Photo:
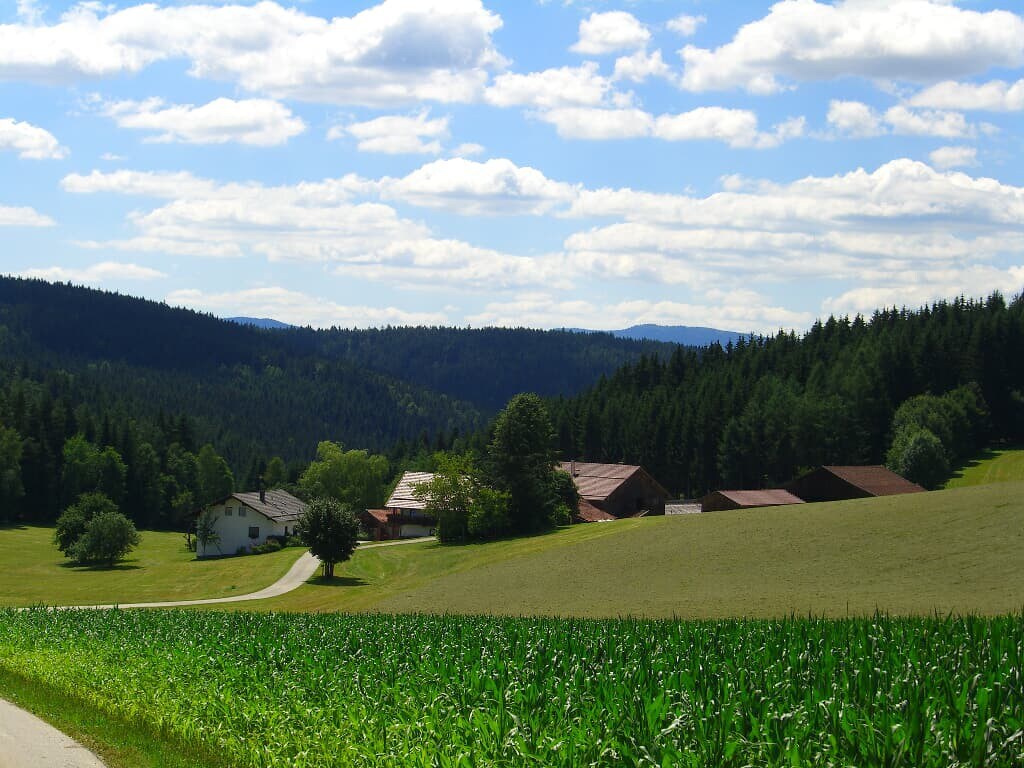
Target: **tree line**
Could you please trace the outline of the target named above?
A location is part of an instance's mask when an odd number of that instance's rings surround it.
[[[762,488],[784,483],[804,470],[825,464],[885,463],[895,438],[909,438],[895,417],[902,404],[918,396],[941,397],[960,388],[968,421],[958,420],[952,437],[937,436],[949,463],[992,440],[1020,442],[1024,437],[1024,300],[1018,296],[1008,303],[997,293],[987,299],[942,301],[918,310],[894,309],[878,311],[870,317],[834,318],[816,322],[805,335],[789,332],[745,338],[734,344],[697,349],[678,348],[667,358],[646,357],[621,369],[578,396],[549,400],[561,455],[566,458],[642,464],[671,491],[690,498],[720,488]]]

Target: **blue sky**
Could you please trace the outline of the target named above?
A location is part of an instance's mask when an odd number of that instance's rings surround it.
[[[253,315],[318,326],[424,324],[615,328],[641,323],[706,325],[741,331],[805,328],[817,317],[989,292],[1017,293],[1024,283],[1024,15],[1017,1],[874,0],[756,2],[404,0],[373,2],[77,4],[0,0],[0,271],[93,285],[223,315]]]

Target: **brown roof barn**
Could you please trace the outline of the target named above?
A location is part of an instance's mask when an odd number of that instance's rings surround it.
[[[701,501],[702,512],[755,508],[797,504],[803,504],[803,500],[785,490],[773,489],[769,490],[729,490],[717,491],[707,494]]]
[[[385,540],[420,537],[434,535],[437,522],[434,516],[426,512],[426,500],[417,497],[415,490],[417,485],[431,481],[435,475],[427,472],[411,472],[407,471],[402,476],[382,509],[365,510],[360,516],[364,529],[374,540]]]
[[[581,498],[580,509],[576,522],[588,522],[645,515],[663,515],[669,494],[655,479],[640,466],[570,461],[560,463],[560,468],[572,477]]]
[[[925,488],[909,481],[881,465],[870,466],[824,466],[800,477],[786,485],[786,489],[807,502],[818,502],[924,492]]]

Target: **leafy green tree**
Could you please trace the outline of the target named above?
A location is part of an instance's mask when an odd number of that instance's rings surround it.
[[[199,491],[198,501],[200,506],[205,506],[228,496],[234,491],[234,477],[226,461],[218,455],[212,445],[206,444],[200,450],[196,460]]]
[[[71,556],[77,563],[96,563],[110,566],[122,559],[139,544],[140,536],[133,523],[120,512],[108,510],[97,514],[86,523],[85,530],[72,547]]]
[[[274,456],[268,462],[264,474],[264,478],[265,486],[270,489],[279,488],[288,481],[288,473],[286,463],[278,456]]]
[[[425,512],[433,516],[437,521],[436,533],[440,541],[447,543],[466,541],[470,536],[470,514],[480,486],[479,473],[471,456],[467,454],[449,454],[437,453],[434,458],[435,464],[432,480],[417,485],[414,489],[415,495],[425,503]]]
[[[65,441],[63,448],[62,495],[66,503],[70,503],[84,493],[98,490],[100,475],[99,449],[82,434],[76,434]]]
[[[296,533],[314,556],[321,560],[323,576],[329,578],[333,577],[335,565],[350,558],[358,544],[359,521],[353,509],[332,499],[320,497],[311,501],[296,526]]]
[[[199,547],[206,553],[213,547],[217,547],[219,552],[220,535],[216,528],[216,524],[219,518],[211,509],[205,509],[198,517],[196,523],[196,540]]]
[[[66,508],[56,522],[54,540],[59,550],[66,556],[70,558],[74,557],[74,548],[79,540],[84,534],[90,521],[96,516],[118,512],[117,505],[105,495],[99,492],[89,492],[81,495],[75,503]]]
[[[514,396],[496,419],[487,453],[488,480],[491,486],[510,495],[510,530],[515,533],[527,533],[548,529],[555,525],[559,501],[555,491],[555,432],[544,404],[536,394],[521,394]]]
[[[910,426],[898,433],[887,456],[887,466],[898,474],[929,489],[938,488],[949,475],[950,468],[946,450],[937,436],[927,429]]]
[[[21,460],[23,452],[23,444],[19,433],[12,429],[0,426],[0,518],[13,519],[17,504],[24,494],[24,489],[21,472]]]
[[[98,453],[96,457],[97,468],[96,473],[98,477],[97,489],[109,497],[113,502],[119,506],[124,503],[126,491],[127,467],[117,450],[109,446]]]
[[[378,508],[384,501],[386,483],[389,473],[389,464],[384,456],[371,454],[364,450],[344,450],[340,444],[324,441],[318,445],[317,456],[300,478],[299,485],[311,497],[327,497],[357,509]]]
[[[484,486],[480,486],[476,490],[469,506],[467,521],[467,529],[469,537],[476,540],[483,540],[495,538],[508,532],[510,525],[511,494]]]

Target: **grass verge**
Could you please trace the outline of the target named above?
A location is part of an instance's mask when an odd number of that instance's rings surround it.
[[[56,690],[51,689],[44,683],[24,678],[0,666],[0,696],[41,718],[80,743],[100,757],[109,768],[227,768],[230,764],[216,758],[207,750],[171,737],[154,735],[149,728],[135,724],[127,724],[118,718]]]
[[[271,584],[285,574],[302,553],[301,548],[293,547],[269,554],[201,560],[187,550],[181,533],[142,531],[140,544],[125,561],[110,568],[74,566],[63,557],[53,544],[53,528],[33,526],[8,526],[0,529],[0,606],[59,605],[79,605],[180,600],[234,596],[258,590]]]

